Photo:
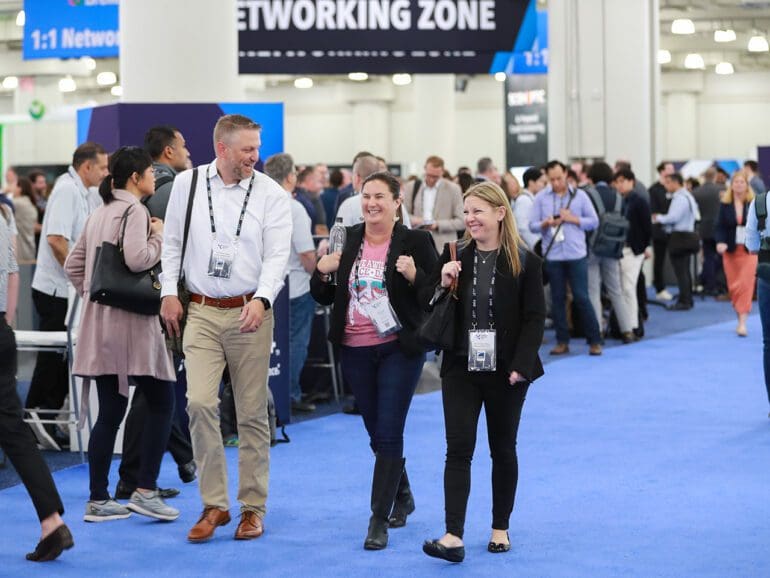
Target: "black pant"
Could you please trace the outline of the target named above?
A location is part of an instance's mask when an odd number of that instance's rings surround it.
[[[30,428],[22,420],[23,412],[16,388],[17,352],[13,330],[7,325],[4,314],[0,314],[0,445],[19,475],[32,500],[39,519],[42,520],[57,512],[61,515],[65,510],[49,470],[42,457]]]
[[[668,242],[668,234],[664,238],[658,239],[653,239],[654,260],[653,263],[653,283],[656,292],[662,292],[666,287],[664,276],[664,268]]]
[[[69,389],[68,382],[69,378],[66,358],[62,354],[53,352],[42,352],[37,355],[37,360],[26,401],[26,408],[57,409],[62,407]],[[32,294],[34,305],[39,317],[39,331],[64,331],[68,303],[66,298],[52,296],[33,289]],[[44,415],[43,418],[50,418],[52,415]]]
[[[486,416],[488,439],[492,461],[493,516],[492,529],[507,530],[514,503],[518,477],[518,464],[516,450],[516,440],[522,410],[528,388],[528,383],[509,384],[507,375],[501,372],[491,373],[468,373],[466,359],[457,357],[455,362],[442,379],[442,391],[447,447],[444,478],[446,531],[459,537],[463,537],[467,503],[470,489],[471,462],[476,444],[476,435],[479,415],[483,403]]]
[[[716,251],[716,240],[712,238],[702,240],[703,256],[703,265],[701,275],[701,283],[706,294],[716,294],[720,288],[718,280],[719,272],[722,268],[722,257]]]
[[[640,271],[637,284],[637,297],[639,317],[640,322],[648,318],[647,301],[647,292],[645,275],[643,271]]]
[[[91,500],[109,500],[108,483],[108,475],[118,428],[126,412],[128,400],[118,391],[118,380],[116,375],[96,376],[96,382],[99,404],[98,416],[90,436],[88,450]],[[142,389],[147,402],[148,412],[142,429],[141,458],[137,487],[155,490],[163,454],[167,445],[171,424],[171,416],[174,408],[172,383],[145,376],[133,378],[137,385],[137,389]]]
[[[691,254],[681,254],[679,255],[670,255],[670,257],[676,278],[679,290],[678,303],[691,306],[693,305],[692,292],[692,277],[690,269],[691,265]]]

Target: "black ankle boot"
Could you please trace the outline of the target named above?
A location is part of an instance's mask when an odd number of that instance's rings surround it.
[[[371,503],[372,515],[370,519],[368,531],[364,546],[368,550],[379,550],[387,548],[389,519],[399,482],[403,472],[404,458],[392,458],[377,456],[375,464],[372,484]]]
[[[399,528],[405,526],[408,514],[409,515],[415,511],[415,504],[413,495],[411,491],[407,473],[404,468],[398,487],[395,499],[393,510],[389,519],[389,528]]]

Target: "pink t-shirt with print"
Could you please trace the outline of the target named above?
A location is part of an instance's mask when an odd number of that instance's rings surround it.
[[[375,327],[364,311],[364,305],[387,294],[384,284],[384,274],[390,241],[380,245],[371,245],[365,239],[361,258],[358,269],[358,275],[359,289],[355,285],[356,279],[355,274],[356,266],[354,262],[349,279],[348,285],[350,297],[346,319],[345,331],[342,343],[347,346],[354,347],[361,347],[377,345],[396,340],[396,333],[381,339],[378,335]]]

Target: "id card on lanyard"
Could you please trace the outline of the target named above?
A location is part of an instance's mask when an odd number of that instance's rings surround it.
[[[385,338],[401,330],[402,326],[388,298],[385,280],[385,271],[390,254],[390,245],[386,255],[382,283],[385,294],[370,301],[361,304],[362,310],[372,323],[377,333],[380,338]],[[363,247],[365,240],[362,239],[354,269],[354,286],[356,290],[356,299],[360,302],[360,295],[361,285],[359,277],[359,269],[361,261],[363,257]]]
[[[496,266],[493,261],[492,273],[489,287],[488,306],[489,329],[479,330],[477,308],[479,298],[477,285],[478,277],[478,252],[476,248],[474,255],[471,313],[472,319],[471,328],[468,332],[468,372],[496,372],[496,331],[494,325],[493,298],[495,281],[495,272]],[[491,258],[496,260],[496,255]]]

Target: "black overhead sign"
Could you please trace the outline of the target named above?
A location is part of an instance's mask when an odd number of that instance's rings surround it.
[[[381,73],[488,73],[496,52],[508,52],[512,50],[529,0],[238,0],[239,73],[330,74],[356,72]]]

